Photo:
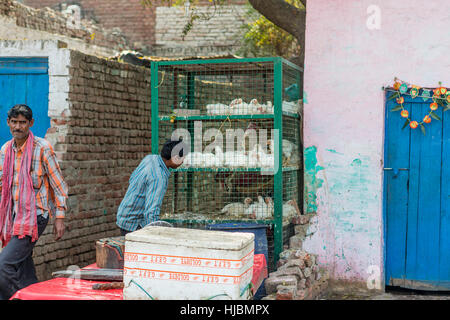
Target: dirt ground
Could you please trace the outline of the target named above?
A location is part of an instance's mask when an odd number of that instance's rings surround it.
[[[358,293],[348,293],[330,292],[323,294],[320,298],[320,300],[450,300],[450,291],[440,292],[424,291],[403,289],[399,288],[388,288],[385,293],[381,293],[373,294],[356,292]]]

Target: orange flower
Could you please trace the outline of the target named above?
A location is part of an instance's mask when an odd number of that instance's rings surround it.
[[[397,103],[401,104],[404,103],[404,98],[402,97],[400,97],[396,99]]]
[[[434,102],[430,104],[430,108],[433,112],[434,111],[438,109],[438,104],[435,102]]]
[[[450,103],[450,94],[446,96],[447,102]]]
[[[412,129],[414,129],[418,127],[418,122],[416,121],[411,121],[410,124],[409,124]]]
[[[438,96],[442,93],[440,93],[440,88],[437,88],[433,90],[433,92],[435,96]]]
[[[431,121],[431,117],[428,115],[426,115],[423,120],[424,123],[430,123]]]
[[[440,94],[443,95],[447,93],[447,89],[443,87],[441,87],[440,90]]]
[[[402,117],[407,118],[409,114],[407,110],[402,110],[400,114],[401,114]]]
[[[395,82],[393,86],[393,87],[395,90],[399,90],[399,89],[401,85],[401,83],[399,82]]]

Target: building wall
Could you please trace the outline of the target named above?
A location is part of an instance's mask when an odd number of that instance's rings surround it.
[[[14,1],[8,0],[2,0],[0,3],[0,39],[7,40],[60,40],[66,43],[69,49],[72,49],[90,54],[105,56],[111,56],[124,49],[129,49],[129,45],[126,39],[120,34],[113,34],[113,32],[100,27],[87,21],[83,21],[75,28],[68,27],[68,19],[62,13],[47,9],[35,9]]]
[[[40,8],[49,7],[59,12],[65,5],[76,4],[80,6],[82,10],[82,16],[87,19],[91,19],[95,21],[105,28],[109,29],[118,28],[125,34],[130,44],[134,47],[135,42],[140,42],[150,48],[154,41],[155,8],[143,7],[140,0],[130,0],[126,1],[120,0],[80,0],[76,1],[70,0],[24,0],[23,2],[31,7]]]
[[[236,37],[243,22],[243,18],[247,9],[244,5],[248,2],[244,0],[229,0],[227,5],[219,6],[215,9],[208,0],[198,0],[197,12],[213,15],[212,19],[208,21],[196,21],[194,27],[186,38],[182,40],[182,32],[188,20],[184,6],[171,7],[166,4],[160,6],[156,0],[153,7],[143,7],[140,0],[131,0],[127,1],[119,0],[24,0],[24,4],[37,8],[49,7],[59,12],[65,5],[76,4],[81,7],[83,17],[87,20],[91,19],[108,29],[119,28],[126,37],[131,47],[148,55],[166,56],[170,57],[177,56],[215,55],[235,53],[241,37]]]
[[[367,281],[376,278],[384,286],[384,247],[382,194],[383,188],[383,158],[385,107],[383,86],[393,85],[394,77],[422,86],[437,87],[440,80],[445,85],[450,83],[448,51],[450,47],[450,38],[445,36],[445,30],[450,30],[450,2],[435,0],[426,2],[416,0],[344,0],[336,1],[319,0],[308,2],[306,32],[304,135],[305,177],[305,206],[308,212],[318,212],[312,227],[318,231],[304,243],[304,248],[319,255],[320,262],[328,266],[332,278],[357,283],[366,288]],[[377,29],[377,12],[379,17]]]
[[[0,46],[0,56],[48,56],[50,85],[49,104],[49,115],[51,119],[51,125],[45,137],[54,147],[64,177],[69,189],[68,210],[66,214],[66,231],[62,239],[55,243],[50,222],[37,244],[33,255],[39,280],[49,279],[54,271],[63,270],[72,265],[82,267],[95,262],[95,242],[102,238],[121,235],[115,223],[117,209],[127,189],[129,176],[146,154],[150,153],[151,139],[150,70],[100,58],[64,48],[59,48],[57,41],[1,41]]]
[[[215,8],[211,5],[196,8],[199,13],[212,17],[206,21],[196,20],[192,28],[183,39],[181,35],[189,19],[184,7],[157,7],[156,12],[155,37],[155,46],[153,50],[154,54],[160,56],[205,56],[229,54],[235,54],[241,45],[242,34],[241,27],[246,21],[246,14],[248,7],[242,4],[228,5]]]

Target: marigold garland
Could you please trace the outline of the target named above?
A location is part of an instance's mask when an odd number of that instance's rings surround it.
[[[430,124],[432,118],[436,120],[441,120],[439,116],[435,112],[440,106],[443,107],[443,112],[450,110],[450,89],[443,87],[440,81],[439,83],[439,87],[433,89],[429,88],[423,88],[419,86],[413,85],[395,78],[393,86],[393,90],[390,88],[385,88],[386,91],[391,91],[395,92],[387,99],[390,100],[395,98],[398,105],[390,111],[400,111],[400,116],[406,119],[402,129],[409,125],[412,130],[420,127],[424,135],[426,132],[424,124]],[[432,99],[429,107],[430,109],[429,113],[419,122],[411,119],[408,110],[404,109],[403,105],[405,100],[402,95],[410,95],[412,99],[420,97],[425,101]],[[430,95],[432,91],[433,95]]]

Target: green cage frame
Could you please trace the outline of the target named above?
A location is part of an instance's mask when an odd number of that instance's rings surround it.
[[[287,66],[298,71],[300,79],[298,79],[300,90],[302,90],[303,76],[303,68],[302,68],[283,58],[279,57],[267,57],[263,58],[243,58],[221,59],[184,60],[168,61],[151,61],[151,106],[152,104],[151,123],[152,136],[151,139],[151,154],[158,154],[160,143],[159,128],[160,122],[166,122],[172,119],[175,121],[183,121],[206,120],[210,121],[219,120],[223,120],[229,118],[230,120],[239,119],[257,120],[272,119],[274,124],[273,129],[277,129],[282,134],[279,134],[276,141],[279,145],[279,150],[282,150],[283,136],[283,117],[300,118],[299,114],[286,112],[282,110],[283,88],[283,67]],[[159,112],[159,75],[160,67],[167,66],[176,66],[180,68],[178,72],[183,72],[187,75],[188,81],[192,81],[192,87],[193,87],[195,76],[195,67],[201,65],[236,64],[237,68],[239,64],[254,65],[256,69],[259,63],[273,63],[273,77],[274,81],[273,86],[274,90],[273,94],[274,114],[224,115],[202,115],[169,117],[171,116],[161,116]],[[283,173],[288,171],[303,170],[303,161],[301,161],[298,167],[283,167],[282,170],[277,170],[274,175],[274,215],[273,220],[253,220],[253,222],[271,225],[273,229],[274,253],[273,251],[274,262],[273,260],[274,267],[279,259],[279,255],[283,250],[283,223],[282,219],[283,209],[283,193],[275,191],[283,191]],[[175,170],[171,169],[172,172],[200,172],[204,171],[221,172],[233,171],[238,172],[258,172],[262,168],[221,168],[217,169],[203,168],[179,168]],[[302,179],[298,192],[300,201],[299,206],[303,207],[303,190],[299,189],[303,187],[303,174]],[[195,221],[189,220],[180,220],[162,219],[169,222],[176,222],[195,223]],[[190,107],[190,101],[194,100],[192,91],[187,97],[187,103],[189,109]],[[243,220],[220,220],[220,222],[239,222]],[[276,156],[281,164],[281,151]],[[213,223],[217,221],[214,220],[201,222]],[[303,147],[299,150],[303,154]],[[300,121],[300,126],[302,129],[302,124]]]

